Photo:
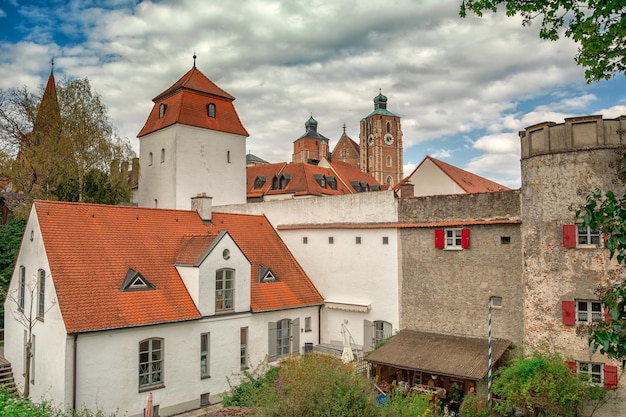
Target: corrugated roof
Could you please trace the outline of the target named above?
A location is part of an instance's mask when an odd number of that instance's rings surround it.
[[[488,340],[484,338],[477,338],[429,333],[410,330],[402,330],[383,346],[373,352],[366,358],[368,362],[404,369],[421,371],[434,374],[458,377],[473,380],[481,380],[488,372]],[[509,340],[497,339],[492,341],[492,357],[495,364],[512,344]]]

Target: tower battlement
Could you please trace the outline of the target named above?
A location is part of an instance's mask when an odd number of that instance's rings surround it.
[[[623,115],[615,119],[604,119],[601,114],[569,118],[565,118],[565,123],[544,122],[528,127],[519,133],[521,144],[521,160],[541,155],[600,148],[612,148],[626,145],[626,116]]]

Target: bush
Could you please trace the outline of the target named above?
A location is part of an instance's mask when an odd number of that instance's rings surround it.
[[[433,416],[432,409],[433,405],[430,402],[428,397],[420,394],[410,394],[405,396],[401,393],[395,393],[388,396],[388,400],[382,408],[380,415],[382,417],[428,417]]]
[[[459,413],[460,417],[488,417],[490,416],[487,404],[487,401],[485,397],[480,397],[475,393],[469,393],[465,395],[465,396],[461,405]]]
[[[5,388],[0,386],[0,416],[21,417],[105,417],[105,414],[100,411],[94,412],[86,409],[76,410],[68,409],[64,410],[56,408],[47,402],[33,403],[26,398],[18,397],[8,392]]]
[[[230,393],[224,395],[222,404],[226,407],[240,406],[241,407],[259,407],[265,402],[270,391],[274,390],[274,385],[280,368],[276,368],[260,365],[251,371],[244,370],[239,377],[240,381],[239,385],[234,386],[229,382],[231,390]]]

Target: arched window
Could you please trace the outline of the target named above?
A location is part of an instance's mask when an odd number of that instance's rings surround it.
[[[163,351],[164,343],[164,339],[160,338],[153,338],[149,339],[145,339],[139,343],[139,388],[159,386],[164,384],[163,372],[164,366],[163,367],[164,358]]]
[[[215,301],[215,307],[217,312],[222,311],[234,309],[234,270],[230,269],[221,269],[216,271]]]
[[[208,117],[215,118],[216,110],[215,104],[214,103],[211,103],[207,104],[207,113]]]
[[[367,133],[369,136],[372,132],[372,127],[371,122],[367,124]]]
[[[388,155],[386,158],[386,165],[387,167],[391,167],[392,165],[392,157]]]
[[[165,150],[163,147],[161,150],[161,157],[160,161],[161,163],[165,162]]]
[[[153,164],[153,154],[151,151],[148,156],[149,167],[150,166]]]
[[[388,122],[386,124],[386,133],[391,133],[391,124],[392,123]]]
[[[391,176],[388,176],[386,180],[386,184],[389,185],[391,185],[393,180]]]

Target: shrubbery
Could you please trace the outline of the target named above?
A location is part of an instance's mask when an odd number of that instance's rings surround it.
[[[105,414],[84,409],[80,410],[62,410],[54,407],[50,404],[46,402],[34,403],[25,398],[17,397],[9,393],[4,387],[0,387],[0,416],[15,417],[105,417]]]

